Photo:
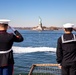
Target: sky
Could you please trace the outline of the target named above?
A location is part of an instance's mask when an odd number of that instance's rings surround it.
[[[7,19],[11,20],[9,24],[10,25],[14,27],[34,27],[38,25],[39,23],[39,16],[41,17],[42,21],[42,25],[48,27],[53,26],[62,27],[63,24],[67,23],[71,23],[75,24],[76,27],[76,0],[0,0],[0,19]]]

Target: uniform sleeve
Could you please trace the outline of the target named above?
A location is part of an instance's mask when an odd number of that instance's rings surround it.
[[[57,48],[56,53],[57,59],[56,59],[59,64],[61,64],[63,57],[62,48],[61,37],[60,37],[57,42]]]
[[[22,35],[16,30],[14,32],[15,36],[14,34],[14,42],[22,42],[24,40]]]

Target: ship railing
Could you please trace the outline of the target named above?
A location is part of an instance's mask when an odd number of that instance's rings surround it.
[[[29,71],[28,75],[61,75],[61,69],[59,68],[59,64],[33,64],[30,69],[30,73]]]

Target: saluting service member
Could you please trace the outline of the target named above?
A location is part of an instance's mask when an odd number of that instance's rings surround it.
[[[74,24],[68,23],[67,23],[63,25],[64,29],[64,34],[60,37],[58,38],[57,47],[57,52],[56,50],[57,57],[57,61],[60,65],[61,67],[62,75],[76,75],[76,35],[71,32],[74,30],[75,30],[73,26],[74,26]]]
[[[13,54],[12,46],[14,42],[22,42],[23,40],[23,38],[21,34],[16,30],[9,26],[9,25],[9,21],[11,20],[4,19],[0,19],[0,75],[13,75],[14,59]],[[7,31],[8,27],[10,27],[10,29],[13,29],[14,33],[15,34],[11,33],[8,33]]]

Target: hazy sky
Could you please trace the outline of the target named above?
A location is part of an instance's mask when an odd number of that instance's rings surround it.
[[[76,0],[0,0],[0,18],[3,19],[1,18],[5,19],[3,18],[9,19],[11,20],[10,25],[13,26],[26,27],[37,26],[39,21],[39,15],[42,19],[42,22],[43,26],[61,26],[65,23],[70,22],[70,23],[74,23],[76,27]]]

